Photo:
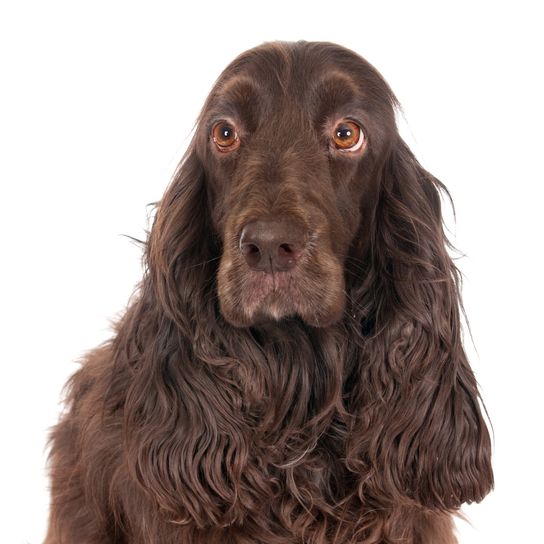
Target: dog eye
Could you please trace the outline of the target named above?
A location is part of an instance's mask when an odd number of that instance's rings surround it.
[[[220,152],[228,152],[236,149],[239,145],[239,136],[234,126],[230,123],[226,121],[220,121],[215,124],[212,129],[212,139]]]
[[[332,135],[332,140],[335,148],[341,151],[346,151],[353,152],[361,148],[365,140],[364,133],[360,126],[352,121],[346,120],[337,124]]]

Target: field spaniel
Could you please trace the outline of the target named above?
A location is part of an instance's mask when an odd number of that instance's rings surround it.
[[[241,54],[220,75],[202,109],[194,137],[158,207],[145,247],[145,273],[139,289],[109,341],[90,352],[68,384],[65,413],[51,435],[52,500],[47,544],[454,544],[453,516],[464,502],[480,501],[493,487],[489,435],[482,413],[477,385],[462,346],[460,274],[449,255],[441,213],[441,194],[448,194],[443,184],[422,167],[396,131],[396,97],[379,73],[356,53],[331,43],[273,41]]]

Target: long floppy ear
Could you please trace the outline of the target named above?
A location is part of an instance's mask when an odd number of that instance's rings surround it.
[[[202,278],[214,278],[218,253],[218,239],[213,233],[209,211],[204,169],[200,159],[193,148],[194,141],[181,162],[169,187],[160,202],[149,239],[147,250],[147,263],[156,294],[169,317],[185,330],[191,330],[196,318],[203,313],[203,300],[213,300],[213,296],[209,296],[214,287],[213,282],[203,283]]]
[[[116,361],[129,370],[131,384],[124,401],[127,464],[132,475],[142,486],[152,504],[169,515],[173,523],[183,524],[190,523],[199,527],[227,525],[240,520],[242,515],[240,484],[241,472],[246,462],[247,452],[241,394],[232,378],[233,361],[226,356],[223,346],[226,325],[218,322],[215,291],[215,280],[218,251],[211,226],[203,166],[195,152],[190,149],[160,203],[149,238],[146,257],[148,268],[141,287],[140,295],[121,322],[116,343]]]
[[[463,502],[481,501],[493,485],[489,434],[480,409],[477,384],[463,349],[460,320],[460,274],[447,251],[449,244],[443,232],[440,193],[446,187],[421,167],[407,146],[399,137],[383,166],[378,199],[365,258],[367,270],[353,296],[359,307],[366,309],[365,336],[359,347],[359,373],[353,393],[354,404],[360,407],[347,457],[354,469],[360,471],[363,459],[362,488],[368,496],[388,497],[397,501],[412,500],[428,506],[446,509],[459,507]]]

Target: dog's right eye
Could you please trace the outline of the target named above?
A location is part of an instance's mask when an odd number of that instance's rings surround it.
[[[224,152],[229,152],[239,147],[240,142],[238,134],[235,127],[230,122],[224,121],[219,121],[213,126],[211,136],[214,143],[219,151]]]

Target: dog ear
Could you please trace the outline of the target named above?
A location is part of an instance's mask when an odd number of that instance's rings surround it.
[[[480,501],[494,485],[490,457],[490,437],[480,409],[478,387],[463,348],[460,318],[460,274],[448,253],[449,242],[443,233],[440,190],[446,190],[443,184],[423,169],[400,137],[382,167],[380,192],[366,254],[367,271],[359,286],[351,293],[360,308],[368,309],[364,329],[366,335],[359,351],[359,374],[354,392],[354,410],[360,409],[347,455],[355,471],[363,468],[364,488],[368,495],[388,496],[397,500],[408,497],[424,505],[446,509],[459,507],[463,502]]]
[[[224,354],[222,341],[225,333],[218,322],[214,279],[217,249],[210,224],[206,190],[205,170],[198,156],[190,149],[159,205],[149,238],[146,257],[148,266],[139,295],[123,319],[116,342],[116,362],[128,369],[130,386],[125,394],[124,406],[126,437],[125,454],[130,472],[154,505],[178,524],[193,524],[198,527],[221,526],[239,522],[243,516],[241,484],[242,470],[247,461],[246,424],[239,408],[242,404],[241,394],[232,376],[231,367],[237,363]]]
[[[197,315],[202,315],[204,299],[213,300],[211,293],[215,287],[208,280],[215,277],[214,260],[218,253],[218,240],[213,235],[207,199],[207,192],[204,167],[194,148],[194,141],[179,165],[171,183],[159,204],[148,242],[146,258],[155,292],[167,315],[181,327],[190,329]]]

